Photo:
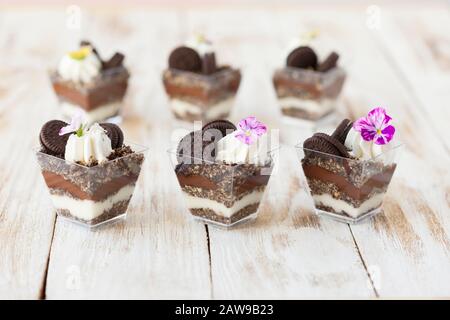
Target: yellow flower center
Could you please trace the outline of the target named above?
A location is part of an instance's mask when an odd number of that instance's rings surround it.
[[[86,58],[91,52],[91,48],[88,46],[83,46],[78,50],[69,52],[69,55],[72,59],[77,60],[82,60]]]
[[[318,37],[319,33],[319,30],[315,29],[317,30],[312,30],[301,34],[300,37],[302,40],[306,41],[310,41]]]
[[[381,135],[381,131],[382,130],[378,129],[376,131],[378,135]]]
[[[199,33],[199,34],[196,35],[196,39],[198,43],[205,43],[206,41],[206,39],[204,35]]]
[[[251,136],[251,131],[249,130],[248,129],[245,133],[246,136]]]

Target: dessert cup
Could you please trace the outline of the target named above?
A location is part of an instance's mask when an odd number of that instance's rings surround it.
[[[235,98],[241,79],[241,75],[239,70],[228,67],[222,67],[220,70],[209,75],[170,68],[165,70],[162,77],[166,92],[169,98],[172,112],[177,119],[190,122],[195,121],[203,121],[207,122],[211,120],[227,118],[233,106]]]
[[[276,91],[278,103],[282,113],[287,119],[291,118],[297,120],[298,124],[309,126],[320,120],[329,118],[336,109],[337,99],[342,89],[346,76],[345,72],[342,68],[337,67],[325,72],[320,72],[308,69],[303,69],[291,67],[285,67],[276,70],[273,77],[273,83]]]
[[[396,167],[396,160],[401,144],[371,160],[358,160],[341,157],[304,148],[299,143],[296,147],[315,207],[317,214],[329,217],[341,222],[355,224],[381,212],[383,200]]]
[[[36,151],[37,160],[39,164],[45,181],[49,190],[51,199],[58,215],[62,217],[87,227],[92,228],[126,217],[127,208],[134,191],[147,148],[128,143],[134,152],[125,156],[90,167],[68,162],[64,159],[47,154],[40,151]]]
[[[173,159],[174,170],[192,216],[204,222],[223,227],[229,228],[246,221],[256,219],[259,206],[272,172],[273,162],[263,166],[251,164],[230,164],[207,161],[192,157],[184,157],[183,162],[178,164],[176,150],[168,150],[169,156]]]
[[[59,100],[62,115],[65,120],[69,120],[78,112],[82,112],[87,123],[92,123],[100,121],[111,121],[116,122],[120,121],[120,111],[122,104],[128,85],[129,74],[127,70],[124,66],[120,66],[104,70],[90,83],[78,83],[62,79],[57,72],[51,72],[50,77],[53,88]]]

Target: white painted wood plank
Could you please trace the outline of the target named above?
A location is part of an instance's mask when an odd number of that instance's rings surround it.
[[[284,148],[281,153],[282,159],[276,175],[272,176],[260,209],[259,216],[255,222],[232,231],[209,228],[212,266],[213,298],[221,298],[248,299],[253,298],[274,299],[325,298],[342,297],[340,298],[374,297],[375,293],[360,259],[347,225],[318,218],[313,212],[311,200],[305,191],[306,186],[295,151],[289,148]]]
[[[161,9],[114,12],[97,10],[86,12],[86,23],[80,31],[65,29],[64,9],[12,12],[1,17],[0,46],[5,54],[0,57],[0,116],[1,148],[11,152],[0,154],[0,175],[5,182],[0,193],[0,298],[11,298],[248,298],[371,297],[375,294],[363,264],[367,266],[378,294],[383,297],[400,296],[448,296],[450,291],[450,237],[448,156],[443,155],[447,142],[436,135],[449,118],[443,111],[441,118],[420,106],[411,92],[417,92],[424,84],[413,77],[423,74],[438,82],[439,86],[428,86],[419,97],[422,101],[430,98],[433,106],[447,100],[440,90],[441,81],[446,81],[445,59],[426,63],[426,72],[420,69],[423,61],[407,55],[410,37],[404,35],[406,17],[387,26],[392,35],[376,42],[365,28],[366,13],[363,9],[347,13],[338,10],[308,7],[308,11],[282,8],[273,11],[231,10],[190,10],[187,15]],[[335,49],[342,54],[342,62],[349,72],[349,80],[344,90],[345,107],[341,111],[354,117],[363,115],[371,105],[386,104],[394,117],[402,140],[406,143],[405,153],[386,202],[385,214],[364,225],[351,227],[313,216],[311,202],[304,191],[305,182],[293,149],[284,148],[278,172],[271,181],[257,221],[251,226],[228,231],[209,228],[212,267],[210,271],[205,227],[190,219],[165,153],[174,124],[167,106],[160,78],[169,51],[192,31],[204,31],[216,41],[220,59],[243,67],[244,78],[232,119],[237,120],[249,114],[255,114],[273,128],[282,128],[271,83],[271,71],[280,64],[284,44],[301,29],[317,27],[322,30],[325,49]],[[146,162],[126,222],[93,233],[62,221],[57,221],[46,283],[45,272],[55,216],[30,149],[35,144],[41,124],[57,114],[56,100],[46,79],[45,69],[54,65],[65,51],[75,45],[77,38],[88,34],[106,56],[119,46],[125,53],[133,75],[129,94],[126,99],[125,134],[133,140],[150,146],[150,161]],[[427,31],[421,39],[448,37],[435,29],[439,22],[428,24],[430,14],[419,18]],[[411,71],[403,71],[404,77],[392,68],[391,56],[394,60],[406,56],[401,68],[412,63]],[[429,56],[432,46],[424,47],[420,41],[412,43],[414,54]]]
[[[167,156],[166,151],[170,136],[171,124],[164,119],[171,116],[163,104],[165,97],[160,81],[164,47],[171,46],[176,33],[167,33],[178,28],[175,14],[166,12],[151,12],[141,13],[137,11],[122,14],[108,13],[87,17],[85,34],[89,34],[102,53],[109,54],[102,48],[119,49],[126,53],[126,62],[132,73],[131,87],[126,99],[126,118],[122,126],[127,139],[149,146],[150,150],[128,211],[128,218],[125,224],[119,224],[92,232],[58,219],[50,259],[46,295],[47,299],[70,298],[210,298],[209,260],[205,227],[193,222],[183,210],[181,194]]]
[[[372,297],[374,293],[365,270],[360,259],[347,225],[334,223],[329,221],[321,221],[313,214],[310,200],[305,192],[304,183],[299,181],[301,173],[300,164],[292,147],[285,145],[280,158],[278,171],[271,178],[258,218],[255,223],[230,231],[209,227],[213,297],[219,299],[334,297]],[[271,128],[284,130],[279,115],[271,80],[271,75],[275,67],[281,64],[281,51],[278,40],[280,35],[276,27],[283,15],[276,16],[266,11],[239,10],[199,11],[192,10],[188,13],[187,22],[189,32],[203,28],[218,46],[218,56],[233,64],[243,65],[244,79],[238,97],[233,115],[234,120],[253,114],[267,123]]]
[[[448,183],[449,179],[448,160],[443,151],[445,147],[437,137],[414,99],[386,60],[380,47],[374,42],[365,26],[365,16],[358,13],[327,14],[322,12],[319,17],[310,11],[311,18],[303,17],[302,23],[317,24],[330,32],[330,36],[341,48],[342,56],[350,54],[352,59],[348,66],[350,77],[345,89],[346,100],[351,114],[358,117],[367,112],[367,108],[379,105],[386,106],[395,120],[399,139],[405,142],[404,152],[384,207],[385,213],[377,217],[369,223],[351,227],[362,256],[373,278],[377,291],[382,297],[401,296],[447,296],[450,292],[450,261],[448,245],[450,222],[448,215]],[[389,50],[397,50],[393,45]]]
[[[450,142],[445,138],[450,116],[450,110],[447,103],[450,99],[450,37],[448,33],[450,26],[450,14],[448,10],[431,10],[411,11],[405,11],[385,12],[382,28],[379,32],[371,33],[380,44],[392,68],[406,83],[408,91],[421,108],[424,117],[436,125],[432,126],[438,137],[445,145],[446,151],[450,153]],[[396,50],[388,50],[393,47]]]
[[[0,155],[0,175],[2,183],[0,193],[0,299],[37,299],[43,297],[43,288],[45,281],[48,257],[54,228],[55,215],[47,199],[48,195],[43,183],[33,151],[38,144],[38,136],[41,125],[56,110],[48,102],[54,99],[48,87],[46,72],[39,51],[51,46],[58,51],[58,42],[52,43],[49,35],[49,43],[45,42],[45,38],[35,42],[37,51],[28,51],[30,43],[38,39],[29,30],[44,34],[51,34],[52,27],[50,22],[55,20],[54,14],[43,14],[38,18],[27,13],[3,13],[1,17],[0,48],[5,54],[0,57],[0,147],[3,151]]]

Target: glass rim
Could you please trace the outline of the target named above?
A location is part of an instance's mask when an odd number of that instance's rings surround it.
[[[106,164],[123,159],[127,158],[133,155],[134,154],[142,154],[146,153],[149,149],[149,148],[140,144],[134,143],[127,140],[128,141],[124,141],[124,145],[127,145],[131,147],[134,152],[114,159],[113,160],[109,160],[101,164]],[[32,148],[35,154],[39,154],[44,156],[53,158],[58,160],[59,161],[63,161],[68,163],[68,164],[77,166],[86,170],[89,170],[97,168],[99,166],[92,166],[90,167],[86,166],[73,162],[66,161],[64,158],[62,158],[52,155],[45,153],[41,151],[42,147],[40,146],[36,146]]]
[[[190,76],[202,79],[203,80],[208,79],[212,79],[218,77],[227,72],[234,71],[239,71],[240,73],[240,68],[236,68],[229,65],[226,66],[229,68],[225,68],[222,70],[218,71],[211,74],[206,74],[198,73],[190,71],[167,67],[168,68],[164,69],[163,73],[168,70],[173,71],[180,73],[188,74]]]
[[[191,159],[198,160],[198,162],[192,162],[189,164],[200,164],[204,163],[209,164],[219,164],[231,166],[234,166],[246,164],[248,163],[236,163],[232,164],[223,162],[221,162],[206,160],[194,156],[182,155],[177,152],[177,147],[172,147],[166,150],[166,151],[169,155],[182,156],[180,157]],[[271,161],[267,164],[273,165],[273,155],[275,151],[279,150],[282,146],[277,146],[266,152],[266,155],[269,155]],[[182,163],[177,163],[180,164]]]
[[[342,72],[346,73],[345,69],[341,66],[337,66],[334,68],[325,72],[321,72],[316,70],[297,68],[289,66],[282,66],[284,67],[280,67],[276,68],[276,71],[289,70],[294,72],[308,74],[312,74],[320,76],[323,76],[338,72]]]
[[[303,149],[301,150],[317,153],[326,156],[334,158],[337,158],[349,161],[360,162],[375,161],[380,158],[395,151],[404,146],[404,142],[399,142],[392,148],[382,153],[371,159],[356,159],[339,156],[312,149],[306,148],[303,147],[303,142],[298,142],[294,147],[297,149]]]
[[[122,69],[126,70],[128,80],[130,77],[130,72],[128,68],[124,65],[120,65],[120,66],[113,67],[105,70],[104,71],[99,73],[99,75],[95,78],[93,79],[97,79],[97,77],[101,78],[104,76],[108,76],[113,77],[119,74]],[[54,81],[58,81],[61,77],[57,69],[58,68],[50,68],[52,69],[47,69],[48,76],[49,76],[51,81],[54,82]],[[85,83],[84,86],[87,86],[91,83]],[[72,82],[72,80],[65,80],[63,81],[68,81]]]

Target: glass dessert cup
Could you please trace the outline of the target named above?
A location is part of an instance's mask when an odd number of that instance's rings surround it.
[[[232,165],[219,162],[207,161],[192,157],[184,157],[183,162],[178,164],[176,150],[169,150],[168,153],[171,158],[177,178],[183,193],[189,210],[193,217],[206,223],[226,228],[230,228],[242,223],[256,219],[259,206],[272,172],[273,161],[263,166],[251,164],[236,164]]]
[[[37,160],[40,166],[44,179],[49,190],[52,202],[59,216],[89,228],[95,228],[105,224],[125,218],[127,209],[135,188],[136,182],[139,176],[143,161],[146,148],[135,144],[127,143],[132,149],[134,153],[90,167],[68,162],[64,159],[47,154],[40,151],[36,151]]]
[[[240,85],[241,75],[239,70],[228,67],[223,67],[218,71],[209,75],[174,69],[170,68],[165,70],[162,77],[165,89],[170,101],[170,105],[172,112],[177,119],[190,122],[197,121],[202,121],[207,122],[218,119],[224,119],[228,117],[233,107],[236,94]]]
[[[90,83],[81,84],[69,81],[63,79],[54,71],[50,73],[50,78],[54,91],[58,98],[62,115],[64,120],[68,121],[78,112],[82,112],[86,122],[90,123],[106,121],[113,122],[121,122],[120,111],[128,85],[129,73],[125,67],[121,66],[105,70]]]
[[[337,100],[344,84],[346,76],[345,72],[341,67],[336,67],[326,72],[320,72],[312,70],[289,67],[285,67],[276,70],[273,76],[273,83],[276,91],[278,103],[282,113],[286,120],[295,120],[300,125],[311,126],[318,121],[329,122],[337,106]]]
[[[341,222],[356,224],[381,212],[384,197],[396,168],[396,160],[401,144],[371,160],[358,160],[341,157],[304,148],[299,143],[296,147],[315,207],[317,215],[329,217]]]

